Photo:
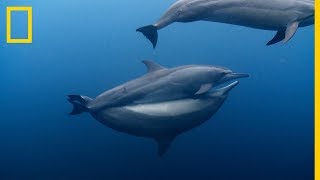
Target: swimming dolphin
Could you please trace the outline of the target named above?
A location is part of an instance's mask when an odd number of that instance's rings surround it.
[[[153,138],[158,144],[158,155],[160,156],[164,155],[176,136],[177,136],[202,124],[211,118],[218,110],[228,96],[228,92],[236,86],[237,86],[239,82],[235,82],[220,89],[200,95],[195,98],[188,98],[154,103],[127,105],[102,109],[98,111],[92,112],[89,111],[93,117],[103,124],[117,131],[140,137]],[[73,97],[69,96],[68,100],[73,104],[75,109],[78,108],[73,101]]]
[[[266,44],[271,45],[282,41],[286,43],[293,37],[299,27],[308,26],[314,24],[314,0],[177,0],[155,24],[139,28],[137,31],[142,33],[152,42],[154,49],[157,43],[158,35],[157,31],[175,22],[183,22],[185,23],[197,21],[207,21],[224,23],[238,25],[253,28],[267,30],[277,31],[275,37]]]
[[[209,91],[212,87],[234,79],[248,77],[248,74],[234,73],[228,69],[220,67],[201,65],[193,65],[181,66],[174,68],[166,68],[151,61],[142,61],[148,67],[148,73],[141,77],[133,80],[107,91],[93,99],[83,96],[76,96],[78,95],[71,96],[71,100],[81,102],[82,105],[85,104],[85,107],[81,108],[81,104],[72,114],[78,114],[84,111],[89,111],[91,112],[110,107],[120,106],[130,104],[137,104],[154,102],[158,102],[176,99],[180,99],[186,97],[191,97],[203,94]]]

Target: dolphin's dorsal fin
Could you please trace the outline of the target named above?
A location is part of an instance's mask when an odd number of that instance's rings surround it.
[[[297,30],[299,26],[299,22],[295,21],[296,22],[289,23],[286,29],[284,41],[283,39],[283,42],[286,43],[293,37]]]
[[[200,89],[198,90],[199,91],[194,94],[196,95],[200,95],[206,93],[212,89],[213,85],[214,84],[205,84],[201,85]]]
[[[176,136],[165,136],[167,137],[163,137],[157,138],[155,139],[158,145],[158,154],[160,157],[164,155],[168,150],[173,141],[174,141],[175,137]]]
[[[146,66],[148,70],[148,73],[150,73],[161,70],[166,69],[166,68],[152,61],[146,60],[142,61],[142,64],[143,62]]]

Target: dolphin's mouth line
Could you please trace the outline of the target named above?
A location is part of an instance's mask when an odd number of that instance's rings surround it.
[[[213,86],[211,90],[212,91],[214,91],[228,87],[233,84],[237,82],[236,80],[231,80],[226,82]]]
[[[231,72],[233,73],[228,74],[231,78],[232,76],[232,78],[224,82],[220,83],[217,84],[213,86],[212,90],[217,90],[223,88],[225,88],[235,83],[236,81],[237,83],[237,79],[240,79],[249,77],[249,74],[239,73],[235,73]]]

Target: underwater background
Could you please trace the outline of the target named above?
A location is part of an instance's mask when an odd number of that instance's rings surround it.
[[[54,0],[49,1],[29,0],[6,0],[0,2],[0,155],[0,179],[108,179],[112,180],[133,179],[201,179],[234,180],[313,180],[314,61],[314,26],[299,29],[294,38],[287,45],[279,44],[266,48],[265,43],[273,38],[275,32],[258,30],[237,26],[205,22],[198,22],[186,24],[175,24],[160,31],[158,47],[154,51],[147,39],[134,30],[139,27],[154,22],[175,0],[162,1],[158,0],[94,0],[90,1],[78,0]],[[204,64],[217,65],[229,68],[236,72],[250,73],[250,78],[240,80],[240,85],[231,92],[228,100],[211,120],[199,127],[178,137],[163,159],[158,157],[156,143],[148,139],[138,138],[117,132],[100,124],[88,114],[72,117],[68,115],[72,107],[66,100],[67,94],[79,94],[93,97],[113,87],[144,74],[146,70],[140,60],[151,59],[165,66],[170,67],[189,64]],[[6,6],[28,5],[33,7],[33,44],[26,45],[6,44]],[[12,12],[12,37],[26,37],[26,13]]]

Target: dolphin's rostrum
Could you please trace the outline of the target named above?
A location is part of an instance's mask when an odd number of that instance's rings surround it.
[[[115,130],[136,136],[151,138],[157,141],[159,148],[158,153],[160,157],[165,153],[176,136],[200,125],[212,117],[218,110],[228,96],[228,92],[238,84],[238,80],[232,83],[219,89],[210,90],[214,87],[239,78],[248,77],[247,74],[234,73],[230,70],[221,67],[198,65],[191,65],[178,67],[169,69],[161,66],[151,61],[144,61],[148,69],[148,73],[141,77],[121,85],[102,94],[93,99],[85,96],[73,95],[68,95],[68,101],[73,104],[74,108],[70,115],[76,115],[85,112],[89,113],[96,119],[103,124]]]
[[[275,37],[266,44],[271,45],[280,42],[280,41],[287,42],[293,37],[299,27],[308,26],[314,24],[314,0],[177,0],[164,14],[155,24],[139,28],[137,31],[143,33],[151,42],[155,49],[158,39],[158,33],[157,31],[175,22],[181,22],[185,23],[197,21],[207,21],[224,23],[237,25],[260,29],[277,31]]]

